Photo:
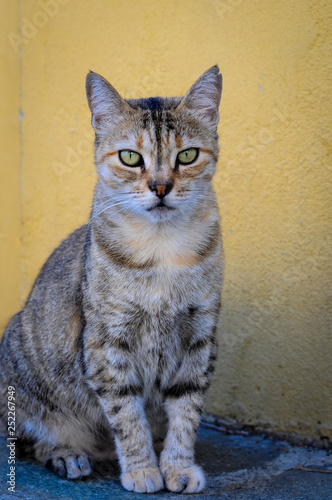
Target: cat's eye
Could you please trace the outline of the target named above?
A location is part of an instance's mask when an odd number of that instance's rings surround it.
[[[198,153],[198,149],[196,148],[190,148],[179,153],[177,157],[178,164],[179,163],[185,165],[189,164],[193,162],[197,159]]]
[[[119,152],[119,155],[120,159],[124,165],[132,167],[140,166],[144,164],[143,159],[143,158],[139,153],[129,150],[123,150]]]

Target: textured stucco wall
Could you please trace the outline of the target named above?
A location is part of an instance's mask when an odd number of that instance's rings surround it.
[[[0,149],[1,153],[0,178],[0,329],[1,335],[4,326],[10,316],[20,307],[21,301],[20,228],[20,124],[19,119],[20,69],[18,55],[9,46],[7,35],[9,31],[17,32],[19,26],[18,15],[18,3],[0,0],[0,76]]]
[[[331,270],[330,233],[331,158],[330,118],[332,114],[330,95],[332,69],[331,48],[332,3],[324,0],[264,0],[166,0],[81,1],[77,0],[1,0],[2,74],[1,131],[2,150],[1,181],[1,325],[5,323],[26,296],[42,263],[62,238],[87,219],[95,180],[91,145],[93,137],[84,90],[85,75],[90,68],[107,77],[124,96],[181,95],[208,66],[219,63],[224,77],[220,130],[222,150],[215,182],[222,216],[226,259],[226,271],[220,332],[220,354],[217,374],[208,402],[208,411],[248,424],[267,426],[269,430],[291,432],[310,437],[332,436],[332,356],[330,292]],[[19,106],[22,119],[19,126]]]

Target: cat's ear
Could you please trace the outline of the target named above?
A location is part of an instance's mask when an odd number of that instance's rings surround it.
[[[86,78],[86,93],[88,102],[92,117],[92,125],[97,135],[98,134],[107,134],[109,131],[112,124],[116,123],[117,119],[129,106],[112,85],[109,84],[107,80],[97,73],[90,71]]]
[[[213,66],[201,75],[192,86],[182,100],[178,108],[186,108],[190,110],[209,127],[215,129],[217,126],[219,119],[219,114],[218,110],[220,102],[222,90],[222,76],[218,67],[219,66]]]

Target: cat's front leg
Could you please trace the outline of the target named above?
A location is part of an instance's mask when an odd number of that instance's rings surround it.
[[[205,395],[211,381],[216,359],[217,347],[215,336],[215,326],[209,332],[194,336],[183,359],[180,369],[172,383],[164,392],[165,398],[165,407],[168,417],[168,430],[163,450],[160,456],[160,469],[163,475],[167,489],[173,492],[194,493],[202,491],[205,485],[205,479],[202,469],[194,462],[194,447],[198,428],[205,401]]]
[[[160,473],[156,456],[153,447],[151,434],[148,422],[145,414],[142,394],[143,388],[133,366],[127,344],[119,342],[117,346],[100,347],[97,340],[88,343],[85,356],[86,362],[86,379],[95,392],[113,431],[122,473],[121,478],[122,484],[127,490],[142,493],[150,493],[158,491],[164,487],[163,479]]]
[[[199,395],[188,394],[180,397],[168,398],[166,403],[166,407],[169,419],[169,426],[163,450],[160,457],[160,469],[163,475],[167,489],[173,492],[194,493],[202,491],[205,485],[205,480],[203,471],[199,466],[195,464],[194,455],[194,447],[197,429],[199,424],[201,413],[201,409],[204,403]]]
[[[153,448],[151,435],[148,423],[144,411],[143,400],[141,396],[130,394],[122,396],[118,393],[112,397],[112,402],[103,401],[103,405],[108,416],[113,429],[122,472],[121,477],[122,485],[128,490],[143,493],[152,493],[164,488],[164,482],[159,470],[156,456]]]

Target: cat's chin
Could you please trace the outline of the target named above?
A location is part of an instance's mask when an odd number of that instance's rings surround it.
[[[149,214],[150,218],[156,221],[166,221],[172,218],[175,210],[175,208],[167,206],[163,204],[159,204],[159,205],[152,207],[148,208],[147,211]]]

